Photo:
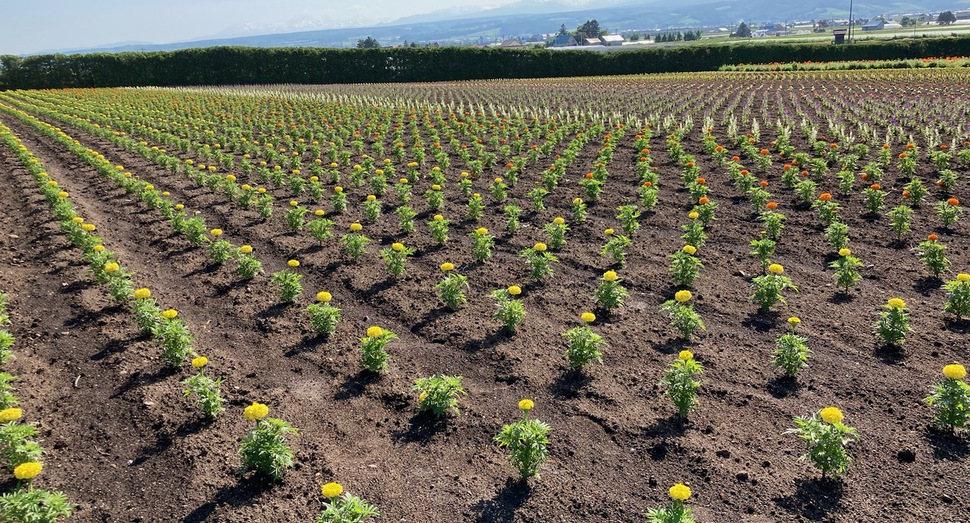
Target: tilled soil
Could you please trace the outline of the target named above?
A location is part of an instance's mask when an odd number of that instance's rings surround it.
[[[195,349],[209,358],[211,374],[222,378],[228,411],[207,423],[180,384],[190,370],[170,370],[124,308],[111,303],[52,219],[33,181],[10,150],[0,149],[3,179],[0,290],[10,293],[11,329],[18,339],[9,371],[21,377],[17,387],[27,421],[37,423],[48,454],[38,486],[64,491],[77,506],[74,522],[241,522],[310,521],[320,509],[319,485],[333,480],[380,508],[382,521],[642,522],[646,509],[667,503],[668,486],[683,481],[694,490],[689,503],[697,521],[970,522],[969,441],[932,429],[933,411],[922,402],[945,363],[968,361],[966,325],[948,324],[941,310],[946,291],[927,277],[911,247],[935,229],[936,218],[927,206],[918,211],[909,243],[897,243],[884,218],[865,219],[860,194],[841,199],[854,253],[865,261],[864,280],[846,297],[837,293],[826,265],[833,260],[814,211],[801,207],[779,181],[779,165],[766,178],[788,220],[775,256],[800,290],[766,315],[748,300],[751,278],[761,270],[748,245],[761,229],[747,201],[729,184],[725,170],[701,159],[719,215],[700,254],[705,266],[695,287],[696,309],[708,328],[694,344],[680,342],[657,307],[675,292],[667,267],[690,208],[675,165],[659,159],[662,187],[656,211],[644,214],[621,277],[631,292],[624,307],[592,324],[609,343],[602,365],[568,371],[561,333],[579,324],[579,313],[594,309],[593,292],[610,261],[599,254],[605,227],[617,227],[614,210],[636,193],[605,193],[585,223],[574,223],[548,281],[532,284],[519,251],[545,239],[541,226],[569,213],[578,171],[540,214],[526,212],[518,233],[505,234],[500,204],[491,204],[480,224],[460,220],[459,196],[450,194],[451,242],[436,248],[420,215],[415,233],[401,235],[391,214],[365,231],[375,242],[358,263],[346,259],[335,240],[319,247],[308,235],[288,232],[279,215],[265,221],[206,189],[92,135],[57,123],[66,133],[194,209],[235,244],[251,243],[268,274],[244,284],[229,268],[210,265],[203,249],[192,247],[153,211],[120,190],[68,151],[6,113],[0,120],[12,129],[70,195],[81,216],[98,225],[98,234],[163,306],[176,308],[196,337]],[[289,438],[296,464],[277,485],[239,474],[238,440],[250,427],[241,410],[253,400],[269,404],[271,413],[301,430]],[[840,483],[825,479],[805,461],[791,419],[837,405],[861,437],[849,447],[853,462]],[[552,426],[550,457],[539,478],[520,483],[492,437],[517,417],[520,398],[535,399],[534,416]],[[682,348],[690,348],[705,368],[699,408],[682,423],[657,382]],[[439,372],[463,376],[462,413],[439,421],[418,412],[413,380]],[[783,379],[771,367],[772,351],[789,315],[797,315],[814,354],[795,382]],[[882,304],[895,295],[906,300],[914,326],[902,352],[879,348],[871,331]],[[368,325],[381,325],[401,337],[390,344],[390,369],[379,376],[362,370],[356,348]],[[335,335],[326,341],[313,336],[302,309],[319,289],[331,291],[344,316]],[[492,315],[491,290],[520,283],[528,316],[516,335],[506,334]],[[434,291],[441,262],[452,261],[470,283],[469,304],[454,313],[443,308]],[[267,276],[299,258],[305,293],[298,305],[281,306]],[[390,278],[375,252],[399,239],[417,249],[403,278]],[[970,245],[963,224],[940,234],[955,272],[970,271]],[[483,225],[497,236],[496,255],[484,264],[472,261],[468,233]],[[635,187],[635,173],[617,168],[610,185]],[[511,194],[525,210],[530,183],[523,181]],[[634,157],[630,135],[618,147],[616,157]],[[588,149],[575,165],[580,169],[595,157]],[[339,217],[339,231],[359,215]],[[964,179],[955,194],[967,194]]]

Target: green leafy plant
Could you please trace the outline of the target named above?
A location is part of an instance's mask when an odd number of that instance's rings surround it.
[[[843,293],[848,293],[850,288],[863,279],[857,269],[863,265],[858,258],[851,256],[851,251],[847,248],[842,248],[839,252],[839,258],[829,264],[830,269],[835,267],[836,271],[833,276],[837,287],[841,289]]]
[[[561,335],[568,341],[567,349],[565,354],[571,368],[579,368],[594,360],[602,363],[602,349],[605,345],[605,340],[591,330],[588,324],[596,320],[594,313],[586,312],[581,315],[584,325],[570,329]]]
[[[503,212],[506,219],[506,230],[511,233],[513,233],[518,229],[520,224],[519,219],[521,215],[521,208],[515,205],[508,205],[504,207]]]
[[[417,379],[412,390],[420,391],[419,400],[419,409],[429,411],[439,418],[449,412],[459,414],[458,404],[460,396],[467,394],[461,386],[461,376],[449,376],[441,374],[436,374],[430,377]]]
[[[909,315],[903,299],[899,298],[891,298],[886,304],[881,307],[885,310],[880,314],[880,317],[875,326],[875,330],[877,335],[886,346],[900,346],[905,339],[906,333],[912,330],[909,324]]]
[[[427,223],[431,232],[432,238],[440,245],[448,241],[448,233],[450,221],[445,219],[441,214],[433,216],[432,220]]]
[[[326,337],[331,336],[335,331],[337,325],[341,318],[341,310],[330,303],[332,299],[331,293],[324,291],[319,291],[316,296],[316,301],[305,308],[309,318],[310,325],[318,335]]]
[[[622,285],[622,280],[615,271],[610,270],[603,274],[601,282],[595,291],[594,295],[595,299],[600,306],[608,312],[623,305],[623,302],[628,293],[627,289]]]
[[[239,451],[242,458],[242,466],[239,472],[241,474],[251,471],[258,475],[266,476],[275,481],[281,479],[287,468],[293,467],[293,453],[287,445],[285,439],[286,434],[296,434],[298,430],[285,421],[277,418],[268,418],[268,406],[256,402],[245,408],[244,417],[248,420],[255,422],[255,427],[243,438]]]
[[[849,226],[840,221],[833,221],[825,230],[826,240],[835,251],[839,251],[847,246],[849,241]]]
[[[235,258],[237,264],[236,273],[244,280],[250,280],[262,272],[262,264],[252,254],[253,248],[248,245],[242,245],[237,251]]]
[[[382,203],[377,198],[375,194],[368,195],[363,203],[363,216],[367,222],[373,224],[379,219],[382,214]]]
[[[441,269],[446,275],[444,279],[436,285],[440,299],[452,310],[456,310],[468,300],[463,290],[469,289],[468,279],[467,277],[456,272],[452,272],[455,266],[450,262],[446,262],[441,265]]]
[[[570,230],[563,217],[556,217],[553,222],[545,225],[544,229],[549,240],[549,247],[556,249],[561,249],[566,243],[565,234]]]
[[[942,227],[945,229],[949,229],[954,223],[956,223],[963,211],[962,207],[959,206],[959,199],[952,197],[944,201],[938,202],[935,208],[940,219]]]
[[[301,282],[303,276],[291,270],[299,266],[298,260],[288,260],[288,268],[277,272],[272,275],[271,280],[279,289],[279,294],[281,302],[287,304],[295,302],[297,298],[302,294],[303,288]]]
[[[197,401],[205,415],[210,418],[215,418],[217,415],[225,410],[222,405],[225,400],[221,397],[220,390],[222,379],[213,379],[205,375],[205,367],[209,361],[203,356],[198,356],[192,360],[192,366],[198,370],[197,374],[182,381],[184,387],[183,394],[187,396],[194,395],[197,397]]]
[[[704,266],[696,255],[696,247],[691,245],[685,245],[685,246],[667,257],[672,259],[669,271],[672,275],[674,280],[678,285],[687,286],[691,286],[699,275],[699,269]]]
[[[603,246],[600,253],[604,256],[608,256],[612,259],[614,263],[621,266],[625,265],[626,257],[626,249],[631,243],[631,239],[623,235],[614,235],[613,229],[605,229],[606,234],[609,239]]]
[[[693,335],[698,330],[706,330],[705,325],[694,310],[692,305],[687,303],[692,297],[692,293],[687,290],[682,290],[675,293],[675,299],[666,301],[660,306],[660,310],[667,313],[670,318],[671,325],[680,332],[682,338],[689,341]]]
[[[547,252],[547,248],[546,244],[540,242],[535,244],[532,248],[528,248],[521,251],[520,256],[526,260],[530,267],[530,275],[535,281],[540,281],[552,275],[554,271],[549,263],[557,263],[558,259],[551,253]]]
[[[71,518],[74,507],[64,493],[37,489],[28,486],[12,492],[8,492],[0,496],[0,514],[4,515],[1,521],[15,523],[53,523]]]
[[[751,240],[750,244],[754,249],[749,253],[757,257],[761,263],[763,271],[766,271],[771,262],[770,259],[774,254],[777,242],[768,237],[766,232],[762,231],[760,239]]]
[[[929,405],[937,409],[936,421],[939,426],[952,430],[965,427],[970,417],[970,387],[963,380],[967,374],[964,366],[956,363],[944,366],[943,370],[944,380],[934,385],[931,389],[931,393],[924,401]]]
[[[405,271],[407,258],[415,253],[415,249],[406,247],[402,243],[396,242],[389,248],[382,249],[379,254],[385,260],[388,272],[395,277],[399,277],[403,275]]]
[[[320,216],[315,219],[310,221],[306,224],[306,228],[314,239],[320,244],[324,244],[327,240],[333,236],[333,228],[335,225],[335,221]]]
[[[367,328],[366,337],[361,338],[361,346],[359,350],[362,356],[362,365],[372,372],[379,373],[387,368],[387,361],[389,356],[386,350],[386,345],[391,341],[398,338],[396,334],[389,330],[376,326]]]
[[[482,226],[469,235],[472,240],[472,250],[475,261],[482,262],[491,258],[494,245],[494,237],[488,234],[488,230]]]
[[[548,437],[551,427],[540,421],[529,417],[534,404],[532,400],[524,399],[519,402],[518,406],[523,412],[523,419],[508,425],[504,425],[499,434],[493,437],[500,447],[509,449],[510,454],[509,459],[512,465],[518,472],[522,478],[539,477],[538,470],[548,457]]]
[[[360,233],[362,226],[360,223],[352,223],[350,227],[351,232],[342,236],[340,241],[344,246],[345,253],[353,260],[357,260],[365,252],[366,246],[372,240]]]
[[[905,205],[900,205],[890,210],[887,214],[891,220],[890,228],[896,235],[898,240],[901,240],[906,233],[909,232],[911,225],[912,209]]]
[[[620,222],[623,229],[627,236],[632,237],[640,227],[638,220],[641,214],[637,205],[626,204],[617,208],[618,213],[616,217]]]
[[[678,410],[679,418],[686,419],[690,411],[698,406],[697,391],[702,384],[694,378],[703,373],[703,366],[695,360],[691,351],[685,349],[679,353],[677,360],[671,364],[660,384],[666,388],[665,395],[669,396]]]
[[[946,246],[938,242],[935,235],[931,235],[928,239],[920,243],[915,250],[916,250],[919,259],[924,265],[933,277],[938,278],[948,269],[950,263],[944,253]]]
[[[507,288],[494,291],[491,294],[496,301],[497,310],[494,312],[492,317],[503,322],[507,331],[514,333],[523,320],[526,314],[524,306],[520,300],[516,299],[522,292],[520,287],[516,285],[512,285]]]
[[[786,432],[792,434],[805,441],[807,452],[800,459],[811,461],[822,473],[823,478],[830,474],[835,478],[846,471],[851,460],[845,447],[849,443],[858,439],[857,430],[842,423],[843,415],[839,409],[834,407],[827,407],[809,417],[796,417],[794,421],[797,427]]]
[[[791,317],[787,320],[791,328],[791,332],[781,335],[776,342],[777,348],[773,353],[775,357],[773,363],[775,368],[782,370],[787,377],[794,377],[801,368],[805,366],[812,352],[807,346],[807,339],[796,334],[796,329],[801,321],[798,317]]]
[[[193,336],[182,320],[177,317],[178,312],[173,309],[162,311],[152,332],[152,336],[161,349],[163,358],[173,367],[179,366],[194,352],[192,348]]]
[[[970,274],[961,273],[956,276],[956,280],[945,283],[944,287],[948,294],[944,307],[944,311],[955,316],[956,321],[960,321],[962,318],[970,316]]]
[[[684,503],[691,495],[691,489],[685,485],[677,483],[669,489],[669,495],[673,500],[672,504],[668,507],[664,508],[653,508],[649,509],[646,515],[648,519],[648,523],[695,523],[695,520],[691,518],[691,510]]]
[[[314,519],[315,523],[360,523],[368,519],[372,516],[379,516],[379,512],[367,502],[348,493],[343,492],[343,487],[338,483],[330,482],[321,487],[322,495],[327,498],[323,512]]]
[[[768,268],[768,274],[766,274],[753,278],[752,285],[754,289],[754,293],[750,298],[759,305],[759,311],[764,312],[766,311],[777,302],[787,303],[782,295],[783,291],[790,289],[797,292],[797,288],[788,277],[783,276],[784,267],[779,264],[771,264]]]

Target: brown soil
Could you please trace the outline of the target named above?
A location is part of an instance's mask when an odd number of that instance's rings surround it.
[[[266,276],[241,284],[229,267],[216,267],[143,204],[126,195],[65,149],[6,114],[0,119],[24,140],[120,259],[165,307],[178,308],[223,386],[229,409],[214,422],[206,423],[178,384],[190,371],[170,371],[123,307],[115,306],[91,278],[51,217],[35,185],[9,150],[0,149],[0,172],[4,173],[0,289],[10,293],[16,357],[8,370],[17,375],[26,421],[38,423],[48,455],[38,486],[64,491],[78,506],[74,522],[241,522],[310,521],[320,508],[319,485],[334,480],[379,507],[382,521],[641,522],[647,508],[666,504],[668,486],[685,481],[694,491],[690,503],[697,521],[970,522],[968,442],[931,429],[933,413],[922,401],[945,363],[968,360],[965,325],[947,325],[941,310],[945,292],[928,279],[910,247],[896,243],[884,220],[865,220],[859,194],[843,202],[855,253],[867,263],[863,280],[847,299],[838,296],[826,265],[831,259],[813,211],[796,206],[793,194],[780,186],[778,164],[768,180],[788,219],[776,257],[799,288],[777,312],[760,315],[749,301],[749,278],[760,270],[747,245],[760,231],[747,203],[712,164],[702,164],[720,209],[701,257],[705,265],[694,296],[708,331],[689,347],[705,368],[699,408],[682,424],[657,383],[683,346],[657,307],[673,294],[666,255],[678,248],[687,210],[676,166],[667,162],[660,137],[654,137],[663,184],[656,212],[644,216],[622,276],[631,292],[625,307],[593,324],[609,344],[603,363],[576,374],[567,370],[561,333],[577,324],[580,312],[594,308],[592,293],[609,261],[599,255],[604,227],[616,227],[615,208],[633,194],[606,193],[583,224],[574,224],[553,276],[544,284],[528,284],[527,269],[516,253],[544,237],[541,226],[568,212],[568,202],[580,193],[568,182],[543,213],[525,215],[521,232],[505,236],[500,206],[492,205],[482,223],[499,237],[496,256],[484,264],[473,264],[467,234],[479,224],[455,222],[447,249],[435,248],[422,218],[405,242],[418,249],[402,279],[389,279],[373,244],[362,262],[349,263],[334,241],[318,248],[308,236],[288,233],[278,215],[265,222],[227,203],[224,198],[79,130],[58,124],[70,135],[202,213],[210,227],[221,227],[234,244],[252,243],[268,274],[299,258],[306,291],[298,306],[280,307]],[[301,430],[289,439],[297,464],[278,485],[239,477],[238,439],[250,428],[241,408],[257,400]],[[791,434],[792,419],[830,405],[840,407],[861,438],[849,448],[854,461],[842,482],[823,481],[809,463],[797,460],[804,448]],[[492,438],[503,425],[518,418],[518,399],[535,399],[534,415],[552,426],[550,458],[538,479],[521,484]],[[438,422],[417,412],[413,380],[438,372],[463,375],[462,414]],[[771,350],[794,313],[815,354],[794,383],[771,370]],[[914,329],[901,353],[878,348],[870,329],[883,303],[895,295],[907,300]],[[361,370],[356,347],[367,326],[376,324],[397,332],[387,373],[377,376]],[[317,290],[331,290],[344,316],[333,339],[320,340],[311,333],[301,309]],[[527,319],[514,337],[501,332],[488,292],[514,283],[523,284]],[[433,290],[443,261],[451,261],[471,280],[470,302],[458,312],[444,311]],[[970,270],[970,244],[963,224],[941,236],[955,271]],[[365,232],[384,246],[400,238],[393,215]],[[924,238],[936,224],[931,208],[919,210],[911,238]],[[629,167],[612,172],[610,185],[632,187],[636,178]],[[589,146],[568,176],[574,181],[594,157]],[[616,158],[633,158],[631,132],[616,151]],[[525,210],[530,183],[522,182],[512,194]],[[966,177],[955,194],[967,195]],[[338,220],[342,231],[353,215]]]

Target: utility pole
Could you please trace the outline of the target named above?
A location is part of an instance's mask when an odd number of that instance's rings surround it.
[[[851,43],[852,39],[853,19],[853,0],[850,0],[849,22],[847,43]]]

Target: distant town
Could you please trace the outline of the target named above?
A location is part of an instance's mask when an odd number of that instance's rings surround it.
[[[869,18],[852,18],[842,18],[811,20],[800,20],[783,23],[750,24],[742,22],[732,27],[718,26],[612,30],[601,27],[597,20],[589,20],[572,30],[562,25],[557,32],[516,35],[504,35],[498,38],[480,37],[474,40],[460,39],[424,42],[385,42],[369,37],[357,41],[357,48],[462,46],[484,48],[534,48],[600,50],[604,51],[648,45],[677,45],[701,40],[779,38],[827,41],[837,44],[877,37],[883,38],[923,36],[920,32],[932,31],[937,36],[944,29],[970,33],[970,9],[932,13],[910,13]]]

